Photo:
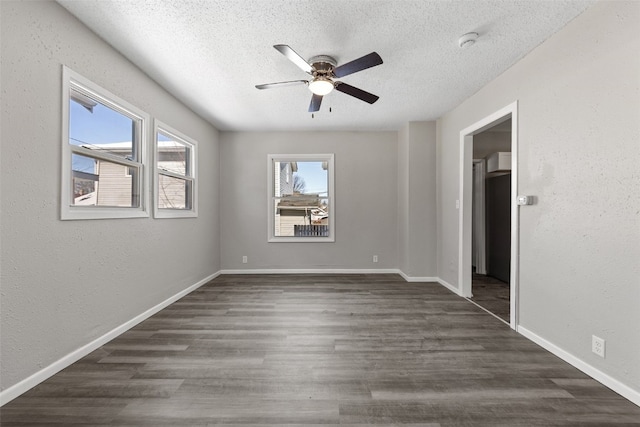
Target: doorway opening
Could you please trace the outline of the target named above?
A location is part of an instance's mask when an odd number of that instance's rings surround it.
[[[501,123],[474,135],[472,144],[473,155],[472,230],[472,296],[470,300],[507,323],[510,323],[510,244],[511,220],[510,216],[511,172],[511,118]]]
[[[510,325],[513,329],[517,330],[517,312],[518,294],[517,289],[518,243],[517,174],[517,101],[465,129],[460,134],[461,162],[460,166],[459,281],[462,295]]]

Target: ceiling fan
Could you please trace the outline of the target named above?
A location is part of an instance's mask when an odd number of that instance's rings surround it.
[[[383,63],[381,58],[375,51],[369,54],[337,67],[337,62],[333,57],[326,55],[315,56],[306,61],[290,47],[280,44],[273,47],[305,72],[314,77],[310,80],[296,80],[256,85],[256,89],[266,89],[301,84],[306,84],[313,94],[308,112],[319,112],[323,97],[335,89],[341,92],[371,104],[375,103],[380,97],[335,79],[343,77]]]

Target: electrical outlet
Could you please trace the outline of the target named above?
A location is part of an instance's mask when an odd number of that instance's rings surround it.
[[[378,257],[377,255],[373,255],[373,262],[376,263],[378,262]]]
[[[243,256],[242,259],[242,263],[245,264],[248,262],[248,258],[247,256]]]
[[[605,358],[605,340],[594,335],[592,335],[592,352],[599,356],[603,358]]]

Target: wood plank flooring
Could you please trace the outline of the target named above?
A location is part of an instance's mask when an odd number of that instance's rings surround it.
[[[640,426],[640,408],[516,333],[494,317],[435,283],[407,283],[397,275],[224,275],[207,284],[1,408],[1,426],[288,426],[542,426]]]

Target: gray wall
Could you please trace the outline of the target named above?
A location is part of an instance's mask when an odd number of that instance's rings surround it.
[[[398,215],[399,269],[407,276],[411,278],[433,278],[437,277],[436,255],[437,245],[436,218],[437,214],[436,199],[436,122],[409,122],[398,132]]]
[[[460,173],[459,131],[517,100],[519,107],[519,193],[538,196],[538,204],[520,208],[520,326],[629,387],[640,390],[640,196],[638,189],[640,180],[640,40],[637,35],[637,24],[640,20],[640,2],[602,2],[596,4],[498,78],[438,121],[439,187],[438,191],[439,277],[458,286],[456,268],[458,260],[458,212],[455,207]],[[607,340],[607,356],[604,360],[591,352],[591,334]]]
[[[221,230],[222,270],[255,269],[382,269],[397,268],[397,132],[221,132],[221,219],[223,226]],[[334,243],[267,243],[267,154],[298,154],[302,153],[335,153],[335,184],[336,234]],[[379,262],[375,264],[371,261],[374,254],[379,256]],[[248,264],[242,264],[243,255],[248,256]]]
[[[170,95],[54,2],[15,2],[1,1],[1,115],[1,238],[1,386],[4,390],[220,269],[218,225],[218,132]],[[77,221],[60,221],[60,188],[62,73],[63,64],[198,141],[199,145],[199,217],[195,219],[132,219]]]

